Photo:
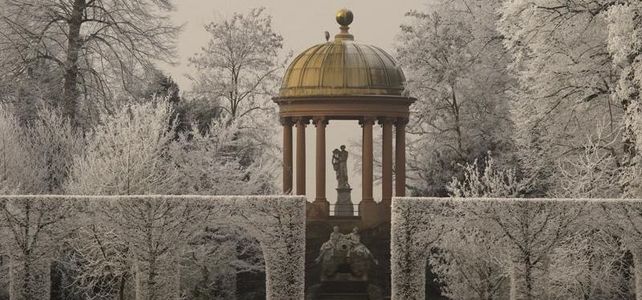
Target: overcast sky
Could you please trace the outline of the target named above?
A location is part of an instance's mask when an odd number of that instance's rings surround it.
[[[184,77],[190,70],[187,66],[187,59],[201,49],[207,42],[208,36],[203,28],[204,24],[229,17],[235,12],[246,12],[255,7],[265,7],[267,13],[273,17],[273,28],[284,37],[285,52],[293,51],[294,56],[313,45],[324,42],[324,31],[329,31],[333,37],[339,30],[335,18],[336,11],[344,7],[353,11],[354,19],[350,30],[357,42],[376,45],[393,54],[395,37],[399,32],[399,26],[404,22],[404,14],[411,9],[424,10],[429,0],[273,0],[269,1],[251,0],[176,0],[176,9],[172,19],[178,24],[184,24],[184,29],[178,40],[178,64],[174,66],[162,66],[179,84],[184,91],[190,88],[190,82]],[[356,121],[330,122],[327,133],[327,196],[330,203],[336,200],[335,188],[337,184],[330,160],[330,151],[342,144],[349,145],[351,140],[361,140],[361,129]],[[310,200],[314,200],[314,151],[315,147],[314,126],[309,126],[306,131],[307,185],[307,193]],[[350,175],[350,183],[353,188],[352,197],[354,204],[361,200],[361,175],[353,170],[354,154],[349,161]],[[380,200],[380,186],[375,186],[375,200]],[[348,152],[360,154],[361,150],[349,147]],[[381,130],[378,125],[374,133],[379,135]]]
[[[356,41],[376,45],[392,53],[395,35],[399,32],[399,26],[404,20],[404,14],[411,9],[424,9],[428,0],[274,0],[269,1],[253,0],[175,0],[176,10],[173,15],[173,20],[178,24],[184,24],[184,29],[178,40],[178,66],[163,66],[184,88],[189,88],[189,82],[183,75],[190,71],[187,67],[187,58],[199,51],[201,47],[205,45],[208,39],[207,33],[202,29],[204,24],[231,16],[235,12],[246,12],[255,7],[265,7],[267,13],[273,17],[273,28],[284,37],[284,43],[286,51],[292,50],[296,54],[313,45],[324,41],[324,31],[328,31],[333,35],[339,32],[338,25],[335,20],[335,14],[337,10],[344,7],[352,10],[355,17],[351,27],[351,31]]]

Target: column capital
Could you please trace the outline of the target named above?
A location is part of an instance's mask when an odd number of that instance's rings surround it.
[[[298,125],[308,125],[310,121],[310,118],[308,117],[293,117],[292,119],[295,124]]]
[[[395,125],[398,126],[406,126],[409,122],[409,118],[397,118],[395,121]]]
[[[359,120],[359,124],[363,127],[365,125],[373,125],[376,121],[377,119],[374,117],[364,117]]]
[[[390,125],[395,123],[396,119],[392,117],[382,117],[378,119],[378,123],[381,125],[388,124]]]
[[[293,126],[294,123],[291,117],[280,117],[279,120],[282,126]]]
[[[325,127],[329,122],[327,118],[325,117],[313,117],[312,120],[313,124],[318,127],[320,125],[324,126]]]

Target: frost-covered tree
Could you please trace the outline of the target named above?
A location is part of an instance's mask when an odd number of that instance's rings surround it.
[[[35,171],[27,154],[21,147],[24,143],[24,138],[20,136],[21,129],[18,122],[6,106],[0,106],[0,185],[0,191],[4,194],[11,194],[19,191],[19,189],[23,184],[27,184],[26,179],[35,177]]]
[[[473,1],[438,1],[430,6],[430,12],[411,11],[407,15],[410,19],[408,25],[402,25],[397,47],[397,56],[408,77],[408,91],[419,100],[412,107],[411,121],[408,126],[409,174],[411,188],[418,194],[443,196],[447,194],[445,186],[453,175],[459,175],[456,166],[483,157],[487,151],[503,154],[509,152],[511,127],[508,116],[508,96],[505,91],[514,83],[507,69],[510,56],[506,54],[502,44],[502,38],[495,28],[495,23],[499,17],[496,11],[502,1],[477,0]]]
[[[268,194],[274,191],[274,184],[275,180],[274,171],[277,162],[271,161],[265,156],[259,156],[247,166],[243,156],[249,138],[245,136],[246,132],[235,120],[229,122],[224,119],[219,119],[211,122],[206,131],[202,134],[195,124],[192,130],[180,136],[179,140],[171,145],[171,155],[174,159],[174,163],[180,168],[180,174],[179,180],[182,193],[219,195],[230,194],[242,195],[253,194]],[[265,149],[268,153],[271,149]]]
[[[437,247],[452,251],[430,256],[430,264],[437,266],[441,281],[455,283],[444,287],[446,295],[455,299],[478,299],[488,297],[478,293],[478,286],[470,283],[491,283],[479,279],[480,270],[492,270],[487,263],[492,261],[504,271],[489,273],[497,280],[502,274],[510,276],[510,291],[500,290],[494,299],[632,299],[633,295],[631,284],[635,278],[635,297],[640,299],[640,255],[640,227],[642,223],[639,200],[585,199],[427,198],[398,198],[393,204],[393,225],[392,256],[393,266],[403,265],[406,256],[417,256]],[[423,271],[419,268],[393,268],[393,294],[400,299],[417,299],[423,296]],[[453,219],[459,225],[436,240],[430,241],[414,238],[426,231],[442,231],[441,227],[433,224],[453,223]],[[447,254],[466,253],[477,260],[466,260],[454,261]],[[420,223],[414,224],[414,216],[426,215],[431,224]],[[471,252],[485,248],[495,248],[492,252]],[[420,241],[416,247],[408,247],[408,241]],[[633,267],[625,262],[630,259],[637,263]],[[468,243],[457,245],[459,239]],[[631,250],[632,257],[623,250]]]
[[[69,122],[65,121],[56,111],[46,111],[42,109],[36,111],[36,119],[24,125],[15,116],[14,110],[3,104],[0,108],[0,125],[3,129],[0,135],[0,189],[8,193],[35,194],[57,194],[62,192],[62,187],[68,176],[72,156],[82,151],[82,138],[74,131]]]
[[[601,138],[600,129],[598,125],[597,132],[594,136],[598,140],[603,141],[601,145],[595,144],[591,138],[587,139],[583,151],[572,157],[566,158],[562,158],[558,161],[557,172],[558,184],[548,193],[552,196],[558,198],[618,198],[623,192],[620,186],[620,182],[622,178],[622,167],[618,164],[617,159],[613,152],[613,145],[618,143],[619,136],[611,138],[611,142],[607,142],[607,138]]]
[[[618,77],[612,88],[612,99],[622,104],[625,115],[623,138],[624,148],[629,160],[634,155],[638,154],[634,146],[639,134],[639,129],[632,128],[640,113],[639,106],[640,89],[642,85],[642,61],[642,46],[639,41],[642,36],[642,26],[639,15],[642,10],[642,5],[637,1],[612,2],[606,13],[606,19],[608,31],[607,48],[612,57],[614,72]]]
[[[506,38],[506,46],[514,58],[513,69],[520,80],[520,86],[515,95],[515,103],[512,113],[517,129],[516,143],[525,151],[520,151],[521,171],[531,180],[533,194],[563,197],[639,197],[639,159],[637,137],[639,133],[638,119],[640,54],[639,38],[640,34],[639,1],[551,1],[507,1],[502,8],[502,19],[498,26]],[[574,258],[592,264],[564,264],[564,260],[552,261],[552,267],[557,263],[563,264],[557,271],[569,266],[568,273],[584,274],[591,265],[608,265],[613,263],[599,253],[609,252],[619,257],[623,250],[612,243],[598,243]],[[597,271],[606,282],[621,281],[610,285],[613,289],[609,291],[589,277],[576,277],[574,283],[565,282],[567,286],[581,286],[584,290],[577,297],[593,293],[589,287],[601,287],[599,293],[616,295],[627,282],[619,276],[618,270],[601,269]],[[581,234],[589,237],[612,234],[621,242],[621,233],[606,233],[601,229]],[[552,288],[552,292],[568,293]],[[595,128],[595,120],[602,123]],[[624,259],[616,263],[627,264]]]
[[[283,37],[272,29],[271,17],[265,14],[263,8],[251,9],[247,14],[236,13],[230,18],[209,23],[205,27],[211,38],[201,52],[190,58],[190,63],[196,70],[196,74],[192,78],[194,85],[192,93],[196,98],[204,98],[217,104],[220,114],[215,121],[217,125],[210,129],[210,134],[217,135],[219,131],[225,132],[236,131],[232,137],[233,142],[228,144],[250,181],[265,179],[265,174],[276,174],[280,153],[279,146],[275,143],[277,123],[276,106],[269,100],[279,82],[279,74],[285,66],[285,61],[281,56]],[[273,177],[260,184],[259,188],[266,192],[273,191],[275,187],[274,183],[269,181],[277,179]]]
[[[437,243],[455,222],[451,220],[454,215],[451,205],[438,205],[429,213],[417,208],[413,198],[409,198],[402,201],[393,201],[392,211],[393,217],[391,221],[391,254],[393,258],[391,262],[391,269],[393,274],[392,297],[396,299],[404,299],[425,298],[426,262]],[[435,215],[442,217],[437,219]]]
[[[190,189],[189,193],[204,194],[268,194],[276,191],[276,182],[280,160],[280,152],[274,128],[278,128],[276,109],[270,98],[279,84],[279,75],[285,66],[285,61],[282,56],[283,38],[273,29],[271,17],[261,8],[250,10],[247,14],[236,13],[229,18],[212,22],[204,26],[210,37],[207,45],[190,59],[190,64],[197,70],[191,78],[194,83],[192,103],[207,101],[215,104],[213,113],[203,116],[212,118],[204,127],[200,119],[199,129],[191,132],[176,146],[188,150],[180,159],[182,165],[184,185]],[[243,249],[257,247],[255,240],[244,238],[234,238],[238,249],[236,256],[230,256],[227,264],[238,262]],[[214,251],[222,245],[210,241],[201,246],[208,251]],[[199,268],[211,268],[206,261],[196,259],[193,263],[205,263]],[[251,267],[257,272],[261,268]],[[255,257],[249,260],[260,261]],[[243,271],[242,267],[235,271]]]
[[[76,207],[80,204],[63,198],[44,198],[24,196],[16,196],[0,199],[0,236],[3,241],[2,254],[9,257],[10,286],[10,298],[27,300],[44,299],[49,298],[50,286],[50,266],[56,255],[63,240],[78,226],[74,219],[78,211]]]
[[[558,247],[553,250],[549,257],[547,273],[545,277],[548,297],[554,299],[631,299],[630,276],[629,266],[626,262],[626,250],[619,236],[614,236],[612,231],[606,231],[600,228],[600,222],[595,226],[588,226],[583,230],[577,232]],[[599,217],[595,218],[596,214],[601,213],[601,209],[589,212],[592,220],[600,219]],[[588,217],[584,222],[589,223]]]
[[[502,238],[495,233],[475,222],[462,220],[460,225],[451,234],[449,239],[444,238],[444,243],[438,244],[445,254],[444,258],[438,257],[431,261],[435,268],[437,274],[445,284],[448,295],[454,299],[493,299],[507,295],[506,290],[507,282],[510,274],[506,269],[506,259],[507,253],[500,247]],[[519,197],[525,188],[525,184],[519,181],[514,169],[504,170],[497,166],[490,152],[486,160],[464,165],[463,180],[453,179],[448,187],[451,194],[456,197]],[[471,213],[464,209],[461,213],[465,215]]]
[[[453,178],[447,187],[451,195],[455,197],[498,197],[513,198],[521,196],[527,185],[528,184],[518,179],[515,169],[504,169],[497,165],[495,160],[489,151],[487,159],[480,161],[475,160],[472,164],[467,164],[463,166],[463,179]]]
[[[610,152],[615,163],[622,164],[627,158],[628,147],[624,138],[612,144],[612,137],[621,135],[625,105],[613,97],[617,79],[608,48],[608,36],[606,12],[617,1],[607,0],[552,1],[546,0],[505,1],[500,11],[502,17],[498,24],[498,29],[504,37],[504,45],[513,58],[511,68],[519,82],[518,88],[513,90],[511,116],[516,128],[515,142],[519,149],[520,171],[531,183],[529,194],[538,196],[549,195],[550,191],[558,190],[559,174],[558,163],[559,159],[581,161],[583,153],[593,145],[604,151]],[[596,120],[604,122],[601,136],[594,135]]]
[[[105,228],[105,218],[101,213],[105,208],[88,202],[88,210],[84,211],[82,222],[84,226],[80,227],[77,232],[66,240],[67,246],[58,261],[60,265],[62,274],[67,278],[66,286],[60,287],[83,299],[125,299],[132,298],[134,288],[131,282],[133,261],[129,253],[128,243],[112,228]]]
[[[27,139],[24,144],[25,151],[29,154],[30,158],[39,167],[39,176],[31,179],[34,184],[31,191],[26,191],[22,193],[60,194],[64,193],[64,186],[69,178],[74,156],[84,151],[84,139],[80,133],[74,129],[69,120],[63,117],[61,113],[40,108],[37,112],[36,119],[26,126],[22,133]]]
[[[506,298],[509,277],[504,267],[506,252],[501,247],[501,241],[487,232],[482,228],[473,226],[464,220],[459,220],[452,229],[444,234],[437,244],[438,250],[429,259],[429,263],[432,267],[431,271],[436,274],[438,279],[442,284],[443,295],[452,299],[499,299]]]
[[[115,233],[127,244],[128,253],[133,261],[133,276],[137,299],[156,299],[177,298],[180,293],[180,283],[179,263],[180,255],[187,246],[187,242],[194,236],[204,224],[208,211],[198,204],[171,198],[160,199],[132,197],[109,201],[102,204],[107,206],[103,213],[107,224],[113,224]]]
[[[283,69],[285,61],[280,58],[280,52],[283,46],[283,37],[273,30],[271,17],[265,15],[264,8],[251,9],[247,14],[236,13],[228,19],[212,22],[204,26],[210,37],[208,45],[202,48],[201,52],[190,58],[191,65],[195,67],[197,74],[191,78],[195,84],[194,93],[199,97],[204,97],[219,103],[220,108],[226,112],[233,119],[265,113],[270,96],[279,82],[279,71]]]
[[[625,1],[617,5],[612,6],[608,11],[607,17],[608,27],[608,49],[613,58],[613,67],[619,76],[612,96],[614,100],[621,102],[625,110],[623,136],[629,158],[624,165],[624,175],[622,179],[622,184],[625,196],[630,197],[639,197],[641,193],[640,186],[636,177],[640,172],[640,154],[642,134],[640,102],[640,90],[642,86],[642,46],[639,41],[642,36],[642,22],[639,17],[642,12],[642,4],[636,1]]]
[[[190,242],[190,250],[184,257],[181,272],[181,284],[184,296],[191,299],[238,299],[245,291],[239,289],[237,285],[239,281],[237,276],[243,273],[260,273],[265,272],[265,264],[259,243],[245,230],[241,226],[226,224],[216,224],[224,220],[216,220],[212,222],[218,226],[209,226]]]
[[[71,178],[66,188],[67,193],[74,194],[118,195],[163,194],[173,194],[179,192],[179,173],[177,168],[169,155],[169,148],[175,136],[171,108],[165,103],[146,103],[132,105],[121,109],[117,114],[105,117],[101,125],[97,126],[89,136],[86,149],[82,154],[75,156]]]
[[[88,137],[87,151],[76,157],[71,179],[67,185],[67,192],[77,194],[141,195],[145,194],[259,194],[268,192],[273,180],[273,173],[260,169],[262,164],[251,164],[248,168],[241,165],[238,149],[243,133],[235,122],[214,121],[204,133],[196,127],[178,135],[173,110],[162,101],[132,105],[105,119]],[[126,297],[134,289],[132,280],[140,278],[139,273],[146,270],[132,270],[128,263],[133,261],[154,259],[148,255],[170,259],[174,264],[184,260],[201,270],[216,268],[212,261],[220,263],[227,262],[227,268],[218,268],[216,272],[195,274],[188,272],[188,276],[211,285],[212,276],[226,276],[234,279],[237,272],[261,272],[263,268],[262,260],[256,260],[258,252],[246,257],[245,249],[259,247],[256,240],[228,233],[228,240],[207,239],[220,233],[219,225],[197,223],[200,227],[192,229],[193,239],[188,236],[175,237],[175,243],[186,241],[198,249],[168,258],[165,254],[177,252],[173,247],[155,254],[146,250],[145,255],[137,254],[134,250],[147,245],[135,246],[122,235],[131,234],[145,234],[135,230],[143,230],[146,223],[138,227],[124,228],[120,231],[101,225],[115,222],[124,226],[137,218],[122,220],[122,210],[138,211],[143,221],[156,216],[164,209],[176,212],[177,208],[169,205],[165,208],[143,203],[118,202],[110,207],[119,211],[114,212],[98,207],[92,207],[97,213],[89,213],[87,217],[88,226],[71,243],[73,252],[77,252],[78,270],[71,270],[71,274],[76,278],[77,290],[85,296],[95,298]],[[220,250],[230,245],[239,255],[213,257]],[[175,218],[189,218],[192,212],[187,215],[176,215]],[[274,162],[269,162],[266,166],[273,167]],[[164,221],[172,215],[163,215]],[[150,216],[143,218],[145,210]],[[166,236],[168,245],[172,237]],[[151,268],[148,263],[140,266]]]
[[[115,89],[127,90],[128,86],[136,83],[141,70],[148,70],[155,60],[170,61],[178,28],[170,23],[167,12],[173,8],[170,0],[137,0],[133,1],[113,0],[106,1],[90,0],[65,1],[61,0],[8,0],[4,2],[0,22],[3,26],[0,50],[10,53],[0,64],[4,70],[16,76],[22,74],[33,64],[45,61],[55,68],[55,72],[63,81],[61,102],[58,106],[64,116],[74,125],[84,121],[81,116],[88,117],[88,107],[95,109],[104,107],[107,103],[85,103],[95,98],[104,100],[110,99]]]
[[[633,274],[634,280],[633,286],[637,300],[642,299],[642,250],[642,243],[639,242],[642,235],[642,206],[638,200],[623,200],[621,201],[613,201],[602,205],[603,209],[601,213],[606,216],[603,226],[615,235],[619,237],[622,244],[631,255],[633,263],[630,267]]]
[[[191,265],[184,261],[193,254],[197,259],[212,262],[239,251],[238,244],[221,244],[220,252],[207,252],[212,248],[198,249],[203,238],[215,238],[221,232],[211,231],[214,237],[201,235],[203,227],[224,224],[228,234],[246,233],[259,241],[260,248],[241,250],[242,256],[259,249],[264,253],[267,294],[270,299],[302,299],[304,289],[304,258],[305,200],[300,197],[253,197],[165,196],[16,196],[0,197],[0,231],[2,258],[9,257],[11,299],[49,299],[51,263],[66,247],[74,250],[62,255],[73,255],[66,262],[77,267],[72,286],[80,289],[66,295],[86,299],[180,299],[184,281],[193,279],[190,275],[201,270],[199,265],[184,276],[182,272]],[[249,271],[255,264],[244,257],[230,265],[226,263],[208,265],[213,274],[227,268]],[[125,281],[118,272],[125,269],[129,274]],[[209,293],[204,299],[215,298]]]
[[[175,136],[175,127],[170,106],[162,102],[137,104],[122,108],[118,113],[107,117],[89,134],[86,149],[83,153],[75,156],[71,177],[66,186],[66,191],[71,194],[110,195],[172,194],[180,192],[180,173],[169,152]],[[167,209],[165,213],[174,212],[178,208],[156,206],[142,202],[138,203],[119,202],[95,204],[92,208],[94,212],[87,216],[88,226],[71,240],[72,252],[78,256],[79,267],[71,273],[75,277],[78,292],[90,298],[111,297],[118,294],[120,299],[124,299],[128,282],[146,270],[133,270],[128,266],[127,262],[141,258],[127,239],[122,235],[135,233],[116,231],[111,227],[104,227],[105,223],[116,223],[125,226],[124,205],[132,214],[137,212],[141,222],[153,222],[159,210]],[[100,204],[110,204],[104,208],[99,208]],[[141,228],[150,224],[144,223]]]
[[[508,250],[508,259],[505,263],[510,279],[510,299],[532,299],[546,296],[541,288],[545,285],[544,276],[548,270],[546,270],[550,253],[570,236],[576,232],[585,214],[584,205],[579,204],[575,205],[564,203],[549,203],[539,200],[524,200],[519,201],[493,202],[471,202],[460,206],[467,218],[485,225],[477,225],[481,228],[492,227],[487,230],[488,238],[502,241],[503,248]],[[528,186],[516,179],[514,170],[495,170],[492,158],[486,161],[483,171],[476,165],[466,167],[464,180],[453,179],[450,185],[451,194],[462,197],[512,197],[519,196]]]

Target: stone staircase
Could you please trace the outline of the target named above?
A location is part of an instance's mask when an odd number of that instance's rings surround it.
[[[344,293],[338,293],[336,294],[330,294],[322,295],[317,299],[322,300],[370,300],[367,294]]]
[[[357,281],[327,281],[322,283],[320,288],[317,300],[371,300],[368,294],[368,286],[367,282]]]

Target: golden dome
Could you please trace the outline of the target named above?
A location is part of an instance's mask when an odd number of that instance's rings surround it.
[[[287,69],[284,75],[279,97],[335,96],[366,96],[370,95],[393,96],[400,96],[405,89],[405,77],[401,69],[390,55],[376,46],[356,43],[348,30],[353,18],[352,12],[346,9],[341,9],[336,16],[337,21],[341,26],[341,32],[335,36],[335,40],[316,45],[306,50],[295,58]]]

